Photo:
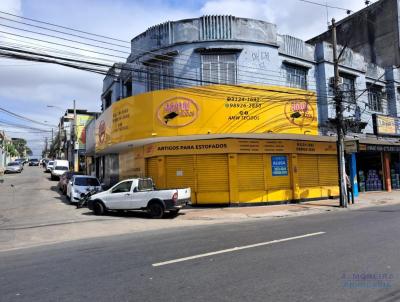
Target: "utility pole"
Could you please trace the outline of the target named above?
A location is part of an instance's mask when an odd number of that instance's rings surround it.
[[[80,151],[76,148],[77,142],[77,119],[76,106],[76,102],[77,101],[73,100],[74,119],[73,136],[74,137],[73,142],[74,160],[74,171],[77,172],[79,171],[79,160],[78,151]]]
[[[59,129],[58,134],[59,132],[58,138],[59,136],[58,143],[59,143],[58,146],[58,158],[62,159],[61,158],[61,138],[62,140],[61,131],[61,118],[59,123],[58,127],[59,125]]]
[[[338,164],[339,186],[340,202],[340,206],[346,208],[348,204],[347,199],[345,177],[345,168],[344,145],[344,135],[343,118],[343,114],[342,95],[339,86],[339,61],[337,53],[337,46],[336,27],[335,20],[333,17],[331,26],[332,30],[333,58],[334,66],[334,96],[336,111],[337,142],[337,158]]]

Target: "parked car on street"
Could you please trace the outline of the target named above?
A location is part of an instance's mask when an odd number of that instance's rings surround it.
[[[4,173],[21,173],[23,169],[23,167],[21,163],[15,161],[13,162],[8,163],[5,169]]]
[[[30,159],[29,162],[29,166],[39,166],[39,160],[37,159]]]
[[[87,191],[98,190],[96,191],[101,191],[102,189],[101,185],[99,181],[96,177],[92,176],[82,175],[73,175],[67,185],[67,198],[68,198],[70,202],[75,202],[79,201],[82,193],[86,193]]]
[[[54,180],[59,179],[62,174],[69,170],[69,164],[68,160],[55,160],[53,164],[53,167],[51,171],[51,179]]]
[[[54,166],[54,161],[48,161],[48,162],[45,167],[45,172],[51,172],[51,171]]]
[[[25,159],[22,158],[18,158],[17,160],[16,158],[14,162],[16,162],[23,166],[24,166],[25,162]]]
[[[64,172],[60,177],[58,184],[58,188],[65,196],[67,193],[67,187],[68,183],[74,175],[82,175],[82,173],[81,172],[67,171],[68,172]]]
[[[180,209],[191,201],[191,188],[178,189],[156,190],[151,178],[134,178],[122,181],[106,191],[92,195],[88,203],[88,208],[92,210],[97,215],[101,215],[110,210],[142,210],[146,211],[154,218],[161,218],[167,210],[172,213],[178,213]]]

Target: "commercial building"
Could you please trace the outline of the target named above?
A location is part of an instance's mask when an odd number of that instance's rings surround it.
[[[400,0],[380,0],[349,16],[337,22],[338,40],[338,44],[346,45],[363,56],[367,62],[374,63],[384,67],[400,66],[400,20],[399,18]],[[322,41],[331,41],[331,33],[328,31],[306,42],[311,44],[315,44]]]
[[[338,185],[335,135],[332,127],[334,119],[333,93],[330,84],[333,73],[332,46],[324,41],[312,45],[294,37],[278,34],[276,26],[266,22],[229,16],[204,16],[199,18],[168,22],[153,27],[131,40],[131,53],[126,63],[116,63],[104,80],[102,99],[103,114],[95,121],[95,172],[107,185],[130,176],[151,176],[158,187],[192,187],[194,204],[241,204],[295,201],[338,196]],[[378,74],[384,69],[372,63],[366,63],[362,55],[347,48],[340,66],[343,94],[346,99],[346,114],[351,138],[357,137],[356,152],[359,140],[366,139],[375,131],[371,113],[362,105],[369,104],[371,88],[361,95],[362,90],[369,88],[369,83],[377,87],[376,98],[371,99],[382,114],[393,113],[396,107],[392,99],[383,97],[389,82]],[[353,182],[357,183],[355,156],[349,154],[349,164]]]
[[[56,158],[65,159],[69,161],[72,167],[76,167],[77,170],[84,171],[85,167],[86,137],[87,139],[86,130],[86,126],[100,113],[93,112],[89,112],[86,110],[80,109],[76,109],[76,129],[75,126],[75,117],[73,109],[67,109],[62,117],[60,117],[59,125],[57,134],[54,139],[51,148],[50,156]],[[75,158],[79,159],[75,165]]]

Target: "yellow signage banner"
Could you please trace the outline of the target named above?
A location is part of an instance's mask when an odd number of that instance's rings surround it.
[[[315,93],[298,89],[270,86],[239,85],[241,86],[217,85],[178,89],[161,90],[130,97],[116,102],[101,115],[96,124],[97,133],[102,136],[97,138],[96,151],[102,150],[110,145],[152,137],[163,137],[214,134],[253,133],[280,133],[318,135],[318,116]]]
[[[292,153],[303,154],[336,154],[336,144],[332,142],[295,141],[291,140],[264,140],[242,139],[215,139],[211,140],[184,141],[176,142],[163,142],[151,144],[144,147],[144,157],[150,157],[168,155],[202,154],[235,153],[265,153],[276,154],[283,153],[288,154]]]

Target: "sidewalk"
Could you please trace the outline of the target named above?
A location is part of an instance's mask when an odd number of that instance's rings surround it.
[[[296,216],[317,213],[333,211],[343,211],[347,210],[339,207],[339,199],[329,199],[325,200],[310,201],[296,204],[270,205],[245,207],[247,206],[218,208],[195,208],[184,210],[185,215],[178,218],[178,219],[189,220],[214,220],[259,218]],[[400,191],[394,191],[390,193],[386,192],[376,192],[360,193],[360,196],[356,198],[354,206],[353,204],[349,205],[348,209],[353,210],[365,207],[379,205],[400,203]]]
[[[161,231],[174,228],[179,228],[210,225],[224,223],[237,223],[255,221],[262,219],[279,219],[285,217],[290,217],[306,215],[328,213],[334,211],[344,211],[355,210],[367,207],[400,203],[400,190],[391,193],[383,192],[362,193],[356,200],[354,205],[350,205],[347,209],[340,208],[338,199],[313,201],[296,204],[244,207],[214,208],[193,208],[183,209],[177,217],[168,216],[164,219],[149,219],[147,215],[141,212],[129,212],[121,214],[111,214],[101,217],[93,216],[92,212],[87,209],[76,210],[76,214],[82,218],[76,220],[59,223],[28,225],[13,227],[0,225],[0,252],[37,246],[90,238],[122,235],[136,232],[155,231]]]

